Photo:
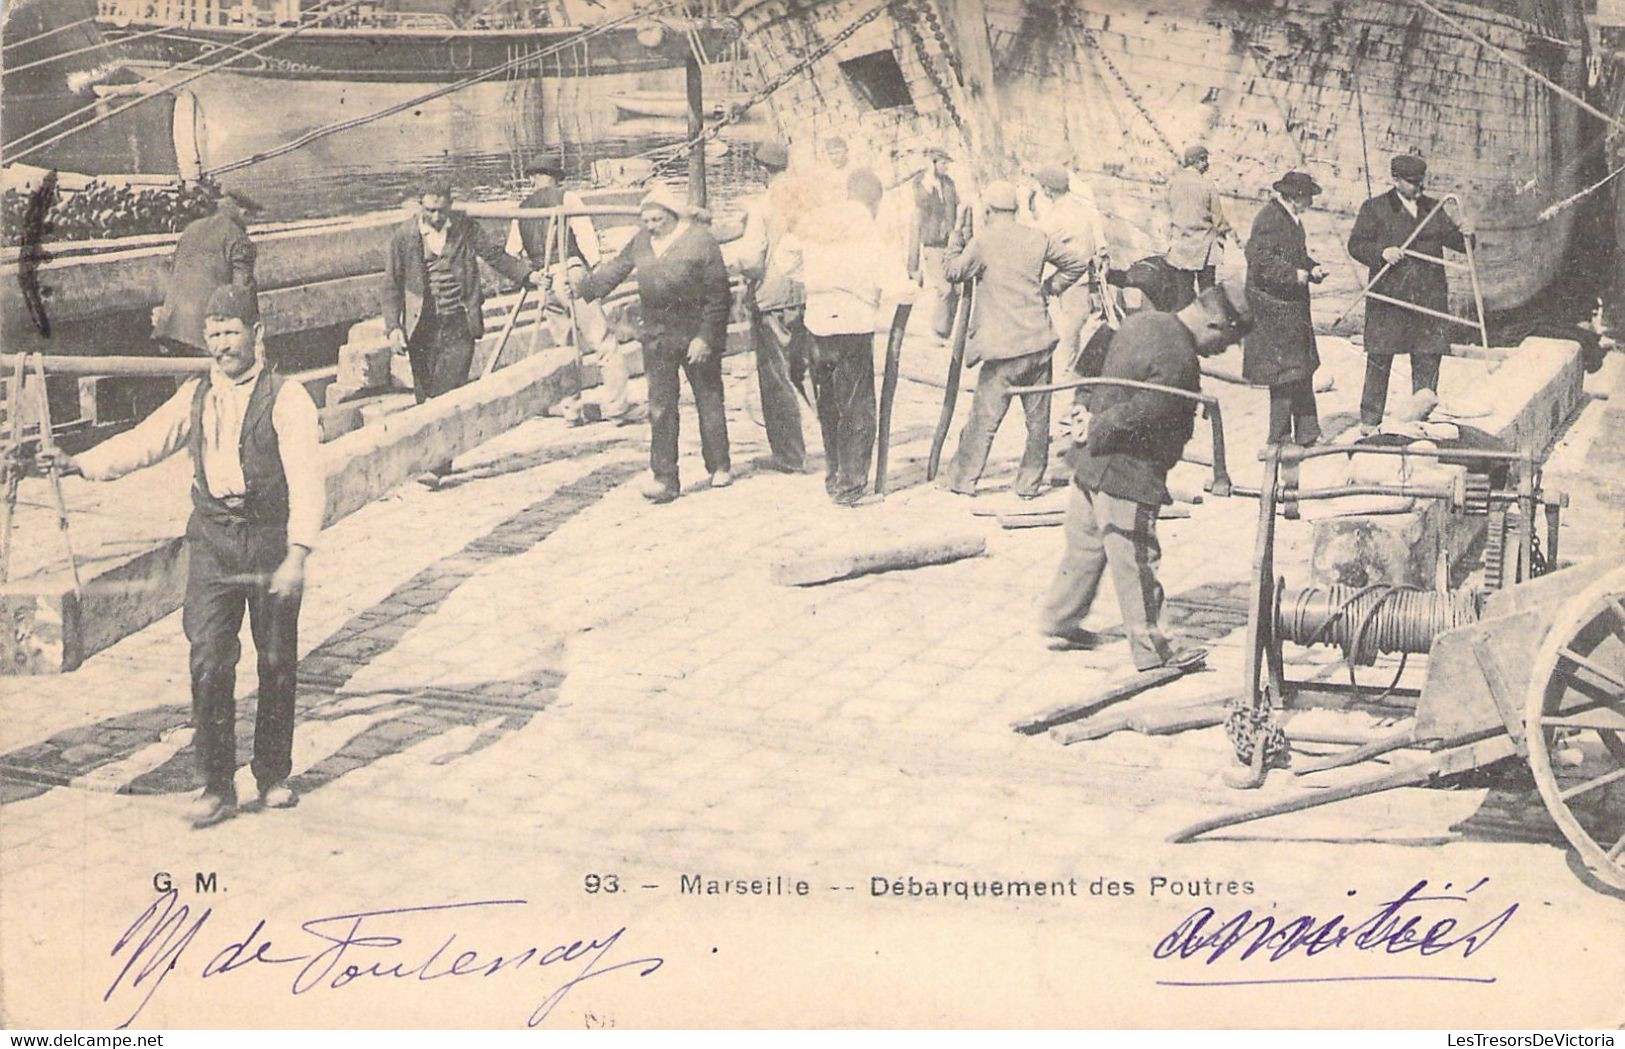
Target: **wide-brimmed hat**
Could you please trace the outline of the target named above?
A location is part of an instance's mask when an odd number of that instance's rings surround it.
[[[1306,172],[1293,170],[1285,174],[1272,185],[1274,191],[1283,195],[1302,197],[1312,197],[1323,192],[1322,187]]]
[[[691,212],[689,205],[670,188],[663,185],[654,185],[639,202],[639,212],[653,208],[660,208],[679,218],[687,217]]]
[[[1420,182],[1425,178],[1427,170],[1427,163],[1422,157],[1412,154],[1402,154],[1394,157],[1391,161],[1390,168],[1392,176],[1412,182]]]
[[[1052,164],[1040,167],[1033,172],[1034,179],[1047,191],[1058,193],[1067,191],[1070,185],[1070,177],[1067,171],[1059,165]]]

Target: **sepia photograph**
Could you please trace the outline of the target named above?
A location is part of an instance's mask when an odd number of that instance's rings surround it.
[[[42,1031],[1000,1029],[1600,1032],[1625,1028],[1625,0],[3,0],[0,19],[0,1028]]]

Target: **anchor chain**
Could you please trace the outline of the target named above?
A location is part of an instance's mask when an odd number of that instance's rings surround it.
[[[919,14],[919,20],[909,17],[911,0],[894,0],[894,20],[909,36],[923,69],[957,130],[963,135],[965,131],[964,119],[954,104],[952,95],[940,72],[928,56],[927,44],[918,22],[924,21],[937,43],[937,49],[949,64],[956,80],[962,84],[963,77],[954,52],[948,43],[947,34],[930,0],[919,0],[913,5]]]

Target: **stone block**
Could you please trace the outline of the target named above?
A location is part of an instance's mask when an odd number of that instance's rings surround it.
[[[1325,584],[1403,583],[1431,588],[1437,583],[1441,550],[1453,559],[1472,547],[1484,530],[1484,519],[1452,514],[1437,500],[1424,500],[1408,513],[1357,515],[1320,520],[1315,523],[1311,561],[1312,581]],[[1542,459],[1567,420],[1580,407],[1584,375],[1579,343],[1532,336],[1492,369],[1486,361],[1447,358],[1441,381],[1448,401],[1456,390],[1469,391],[1461,400],[1481,403],[1492,410],[1486,417],[1462,421],[1493,434],[1513,449],[1532,448]]]
[[[369,340],[359,341],[352,340],[340,347],[338,359],[337,385],[347,390],[367,390],[387,387],[390,383],[390,361],[392,350],[388,343]]]

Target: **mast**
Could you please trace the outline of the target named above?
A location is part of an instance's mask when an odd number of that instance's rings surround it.
[[[973,164],[979,178],[987,180],[1005,173],[1009,163],[1001,130],[1001,117],[984,0],[939,0],[950,35],[950,44],[958,53],[965,104],[965,113]]]

